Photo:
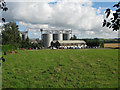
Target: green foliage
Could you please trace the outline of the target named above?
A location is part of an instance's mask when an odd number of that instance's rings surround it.
[[[92,39],[79,39],[77,40],[82,40],[86,41],[87,45],[90,46],[101,46],[99,47],[104,48],[104,43],[120,43],[120,38],[110,39],[103,39],[99,38],[96,38]]]
[[[99,42],[100,44],[99,43],[100,48],[104,48],[104,40],[99,40]]]
[[[39,43],[31,43],[29,38],[28,37],[24,40],[22,40],[21,47],[22,48],[28,48],[26,49],[31,48],[41,47],[41,44]]]
[[[72,36],[70,40],[77,40],[77,36],[75,35],[73,35],[73,38]]]
[[[2,82],[3,88],[118,88],[118,50],[116,49],[84,49],[80,50],[24,50],[26,51],[19,50],[17,54],[9,54],[3,57],[6,59],[6,63],[2,63]]]
[[[87,46],[93,47],[94,46],[99,46],[100,43],[98,38],[93,38],[95,39],[82,39],[86,42]]]
[[[110,17],[111,12],[112,14],[111,9],[107,8],[109,9],[106,9],[106,13],[105,11],[106,14],[106,17],[107,19],[104,19],[103,26],[104,27],[105,26],[109,28],[112,28],[114,32],[115,29],[116,31],[120,30],[120,0],[118,3],[113,6],[114,7],[116,7],[114,14],[113,12],[113,17],[115,18],[109,18],[111,19],[107,20],[108,18],[109,17]]]
[[[104,39],[104,43],[120,43],[120,39]]]
[[[33,48],[40,47],[42,46],[38,43],[32,43],[31,45],[30,43],[30,48]]]
[[[28,37],[24,40],[22,40],[21,47],[24,48],[30,48],[30,42]]]
[[[6,24],[4,24],[3,28],[6,28],[4,29],[6,30],[2,31],[2,44],[5,45],[10,45],[8,44],[12,45],[16,48],[20,47],[21,46],[21,42],[20,31],[19,33],[18,28],[19,30],[18,25],[17,26],[15,22],[10,22]]]
[[[2,52],[14,50],[15,48],[11,45],[4,45],[0,46],[1,48],[2,46]]]

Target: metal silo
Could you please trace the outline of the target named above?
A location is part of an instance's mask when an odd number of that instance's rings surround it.
[[[24,40],[28,37],[28,31],[24,31],[26,32],[20,32],[20,35],[23,41]]]
[[[72,35],[72,33],[70,33],[69,36],[69,41],[71,39]]]
[[[63,40],[63,34],[59,32],[60,33],[57,33],[53,34],[53,40]]]
[[[49,33],[44,33],[43,35],[42,33],[43,45],[45,48],[46,48],[50,46],[51,46],[51,41],[53,41],[53,34]]]
[[[70,33],[64,33],[63,36],[63,40],[70,40],[72,36],[72,34]]]

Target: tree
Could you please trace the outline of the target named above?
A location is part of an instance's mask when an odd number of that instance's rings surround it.
[[[24,40],[22,40],[21,47],[24,48],[30,48],[30,41],[28,37]]]
[[[115,8],[116,6],[116,10],[113,14],[113,17],[115,18],[109,18],[111,19],[107,20],[111,13],[111,9],[108,8],[108,10],[107,8],[105,14],[106,12],[106,19],[104,19],[103,26],[104,27],[105,26],[113,29],[114,32],[114,30],[118,31],[120,28],[120,3],[119,1],[117,5],[116,3],[113,7]]]
[[[16,48],[19,47],[21,47],[21,42],[20,31],[19,33],[18,28],[19,30],[18,25],[17,26],[15,22],[10,22],[8,23],[3,25],[3,28],[6,30],[2,31],[2,44],[5,45],[11,44],[12,45]]]
[[[51,45],[52,49],[55,45],[55,44],[52,40]]]
[[[73,35],[73,38],[72,36],[70,40],[77,40],[77,36],[75,35]]]
[[[61,45],[60,44],[57,40],[55,43],[55,47],[57,48]]]
[[[98,46],[96,47],[98,47],[100,43],[98,38],[93,38],[95,39],[82,39],[86,42],[87,46],[92,47]]]

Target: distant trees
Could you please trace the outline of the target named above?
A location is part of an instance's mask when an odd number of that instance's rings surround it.
[[[55,43],[55,47],[57,48],[61,45],[60,44],[57,40]]]
[[[116,7],[116,9],[114,13],[113,14],[113,18],[111,18],[108,20],[107,20],[111,13],[111,9],[108,8],[108,10],[107,8],[105,14],[106,12],[106,19],[104,19],[103,26],[104,27],[105,26],[113,29],[113,31],[116,30],[116,31],[120,30],[120,3],[119,1],[117,5],[116,3],[113,7]]]
[[[72,36],[70,40],[77,40],[77,36],[75,35],[73,35],[73,38]]]
[[[57,48],[61,45],[60,44],[58,41],[54,42],[52,40],[51,45],[52,49],[53,47]]]
[[[4,30],[2,32],[2,44],[5,45],[9,45],[9,44],[14,46],[16,48],[21,47],[21,41],[20,32],[17,30],[19,29],[15,22],[10,22],[8,23],[3,25]]]
[[[55,44],[52,40],[51,45],[52,48],[53,46],[54,48]]]
[[[24,48],[30,48],[30,44],[31,44],[28,37],[26,39],[21,41],[21,47]]]
[[[100,43],[98,38],[93,38],[95,39],[82,39],[86,42],[87,46],[91,47],[98,46],[99,46]]]

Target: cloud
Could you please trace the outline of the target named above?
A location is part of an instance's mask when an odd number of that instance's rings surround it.
[[[109,37],[113,36],[117,37],[117,33],[115,33],[112,35],[111,35],[112,30],[108,30],[107,28],[103,28],[102,25],[103,19],[104,17],[105,16],[100,14],[102,9],[104,8],[100,7],[97,9],[92,7],[93,2],[86,0],[72,0],[69,2],[66,0],[63,0],[59,1],[55,4],[47,4],[50,2],[18,2],[9,2],[7,5],[9,9],[7,12],[3,13],[3,15],[6,19],[8,21],[18,21],[20,26],[23,26],[27,28],[25,29],[29,29],[32,31],[39,30],[39,28],[54,29],[59,29],[70,28],[73,30],[73,34],[75,32],[81,33],[81,36],[79,35],[81,37],[87,37],[85,36],[92,37]]]
[[[87,34],[95,34],[95,32],[93,31],[86,31]]]
[[[32,33],[36,36],[39,36],[39,34],[37,33]]]
[[[48,24],[35,24],[27,23],[20,21],[19,24],[19,26],[23,26],[27,28],[25,29],[37,29],[44,28],[48,28]]]

